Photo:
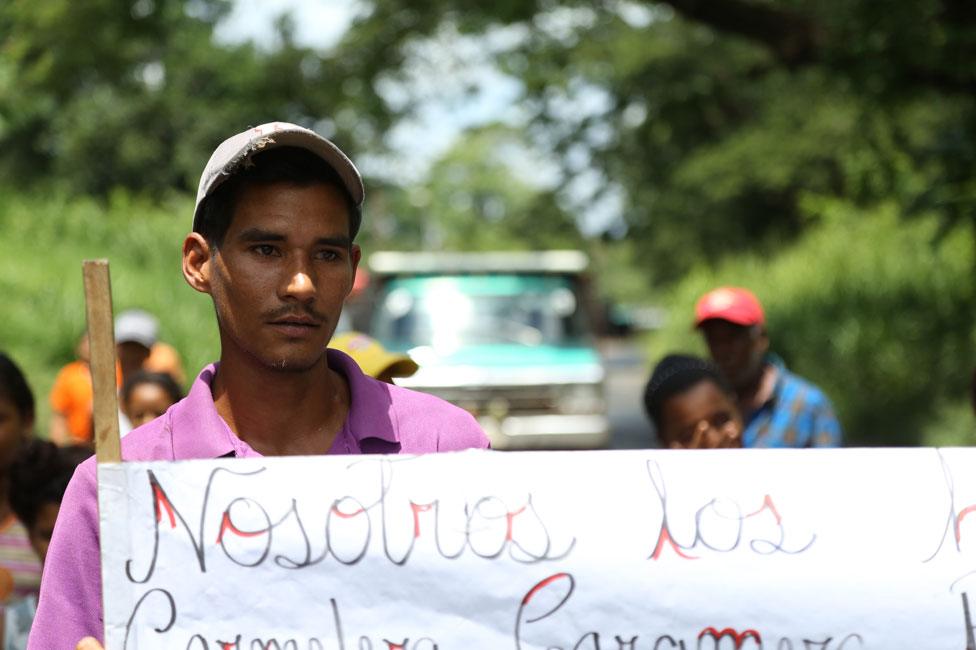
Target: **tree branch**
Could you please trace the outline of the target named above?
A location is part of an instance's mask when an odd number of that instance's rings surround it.
[[[740,0],[662,0],[684,17],[710,26],[720,31],[739,35],[764,45],[788,67],[797,67],[819,60],[823,34],[818,25],[810,18],[798,13],[762,4]]]

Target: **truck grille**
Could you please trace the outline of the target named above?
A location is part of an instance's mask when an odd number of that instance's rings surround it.
[[[528,415],[554,412],[557,408],[557,394],[551,387],[512,386],[506,387],[447,389],[426,389],[419,386],[415,389],[438,396],[476,415],[490,414],[496,410],[504,411],[498,415],[510,414],[515,415],[521,414]]]

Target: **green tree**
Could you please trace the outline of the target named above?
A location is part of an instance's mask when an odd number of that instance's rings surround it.
[[[818,2],[742,0],[583,3],[517,2],[481,4],[460,0],[425,2],[375,0],[368,15],[353,26],[340,48],[373,98],[367,105],[393,119],[406,109],[384,102],[382,81],[404,79],[414,70],[410,54],[418,41],[452,32],[489,39],[504,29],[516,34],[499,58],[499,66],[522,83],[527,130],[537,146],[563,165],[563,190],[582,174],[596,174],[605,191],[622,190],[628,237],[637,241],[650,261],[649,278],[658,284],[674,281],[694,266],[744,251],[771,251],[800,235],[808,224],[798,203],[807,192],[847,199],[863,207],[895,196],[907,215],[934,208],[947,225],[975,218],[971,170],[976,159],[972,56],[976,47],[976,11],[967,3],[950,0],[919,0],[894,7],[868,0]]]
[[[75,192],[106,195],[115,187],[160,194],[170,190],[194,191],[202,162],[230,128],[282,119],[317,127],[348,147],[357,142],[368,143],[375,133],[354,119],[349,100],[330,63],[312,50],[295,44],[290,21],[282,18],[276,26],[278,46],[268,52],[249,44],[225,44],[214,39],[214,28],[230,7],[229,0],[141,0],[126,4],[102,0],[88,2],[12,0],[0,4],[0,173],[19,184],[63,185]]]
[[[399,204],[395,218],[401,230],[411,234],[397,242],[399,248],[416,249],[487,250],[535,250],[551,248],[575,248],[582,245],[582,238],[572,216],[561,207],[517,131],[497,124],[467,133],[433,164],[425,180],[421,184],[403,188],[408,202]]]

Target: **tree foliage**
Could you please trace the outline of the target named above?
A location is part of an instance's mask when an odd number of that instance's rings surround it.
[[[311,126],[367,161],[390,152],[393,127],[417,114],[449,79],[433,78],[424,58],[454,58],[455,69],[468,65],[452,44],[473,41],[518,88],[517,111],[464,133],[420,178],[370,177],[364,243],[397,248],[534,248],[576,245],[591,250],[605,281],[622,294],[664,296],[679,323],[694,293],[712,283],[752,283],[769,305],[774,341],[799,370],[826,384],[839,404],[847,426],[867,441],[914,440],[903,432],[959,403],[975,355],[971,282],[976,246],[976,3],[959,0],[911,0],[894,4],[865,0],[508,0],[370,0],[338,45],[316,48],[296,43],[288,19],[277,21],[275,48],[219,41],[214,32],[232,0],[7,0],[0,3],[0,173],[6,186],[96,197],[110,207],[117,188],[155,198],[193,192],[202,162],[228,129],[280,118]],[[523,163],[539,159],[558,170],[543,180]],[[575,226],[606,231],[588,240]],[[426,95],[415,91],[418,77],[426,81]],[[97,218],[86,201],[85,218]]]
[[[848,445],[974,444],[972,416],[947,423],[938,417],[948,404],[963,402],[976,355],[973,316],[976,311],[976,285],[972,272],[976,259],[971,232],[959,229],[939,239],[939,220],[931,213],[904,224],[893,201],[869,211],[853,211],[850,205],[834,200],[808,200],[803,209],[821,216],[804,238],[771,257],[749,255],[727,260],[714,270],[699,268],[672,288],[667,299],[674,308],[670,323],[652,340],[655,357],[677,349],[706,354],[701,337],[689,327],[695,302],[704,292],[719,284],[750,286],[765,306],[772,347],[793,368],[820,385],[832,399],[846,429]]]
[[[675,280],[694,266],[747,250],[770,251],[801,234],[807,225],[798,204],[804,193],[814,192],[865,206],[895,197],[908,215],[934,207],[947,225],[974,219],[973,164],[976,160],[974,105],[976,37],[976,11],[970,3],[947,0],[918,0],[896,6],[868,1],[739,0],[576,3],[531,2],[473,3],[467,0],[424,2],[375,0],[368,16],[355,25],[341,46],[348,52],[391,51],[390,65],[358,68],[374,108],[387,110],[379,81],[408,75],[412,44],[448,30],[488,37],[504,29],[519,35],[498,59],[503,69],[522,83],[528,130],[535,144],[562,164],[564,189],[582,174],[597,178],[601,190],[622,189],[628,238],[638,240],[651,262],[651,278],[658,284]],[[597,108],[586,109],[587,98],[601,98]]]
[[[295,44],[288,19],[276,24],[279,46],[267,52],[250,43],[228,44],[214,38],[215,25],[229,11],[229,0],[139,0],[135,2],[50,0],[12,0],[0,4],[0,168],[5,178],[28,184],[58,183],[75,192],[105,196],[116,186],[158,195],[170,190],[194,190],[203,161],[230,129],[275,120],[289,120],[316,127],[345,144],[362,135],[356,122],[350,118],[341,84],[335,84],[330,63],[311,49]]]

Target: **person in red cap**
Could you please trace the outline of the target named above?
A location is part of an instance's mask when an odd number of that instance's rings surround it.
[[[703,334],[713,359],[735,389],[745,424],[742,440],[744,447],[836,447],[842,444],[842,432],[830,401],[819,388],[789,371],[778,357],[771,354],[763,309],[755,295],[745,288],[722,287],[710,291],[700,298],[695,307],[695,325]]]

